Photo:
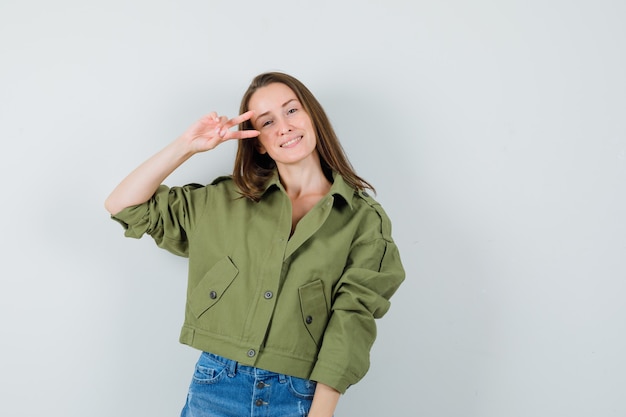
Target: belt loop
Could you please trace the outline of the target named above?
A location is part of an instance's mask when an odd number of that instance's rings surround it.
[[[236,375],[237,366],[237,362],[233,360],[228,360],[227,368],[228,372],[227,375],[232,378],[233,377]]]
[[[278,374],[279,376],[279,383],[283,383],[287,382],[287,376],[283,374]]]

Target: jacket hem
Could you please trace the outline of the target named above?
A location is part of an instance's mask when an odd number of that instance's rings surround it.
[[[230,359],[247,366],[251,366],[270,371],[309,380],[315,364],[316,358],[302,358],[286,355],[286,354],[262,347],[253,346],[242,341],[237,342],[219,335],[209,334],[191,326],[183,326],[181,332],[179,342],[202,351],[212,353]]]

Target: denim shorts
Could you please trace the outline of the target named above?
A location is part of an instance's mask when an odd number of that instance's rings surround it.
[[[238,364],[237,362],[209,353],[203,352],[198,360],[189,390],[186,403],[180,417],[271,417],[275,416],[286,417],[307,417],[316,387],[316,382]]]

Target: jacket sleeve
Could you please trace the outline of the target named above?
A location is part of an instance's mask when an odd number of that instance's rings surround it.
[[[405,278],[405,274],[397,248],[390,235],[391,229],[390,223],[383,211],[381,217],[381,237],[359,244],[352,248],[345,270],[334,291],[330,318],[319,353],[318,358],[310,379],[326,384],[344,393],[350,385],[357,383],[368,372],[370,361],[370,350],[376,337],[376,326],[375,319],[381,318],[390,308],[390,299]]]
[[[190,184],[183,187],[176,187],[170,188],[164,185],[160,186],[155,193],[147,202],[126,208],[111,217],[125,228],[125,237],[140,238],[145,234],[150,235],[158,246],[180,256],[188,256],[188,233],[197,214],[196,207],[202,206],[195,201],[193,191],[203,187],[197,184]]]

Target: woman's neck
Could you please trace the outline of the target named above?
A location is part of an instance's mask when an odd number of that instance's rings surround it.
[[[331,182],[327,179],[322,170],[320,161],[316,157],[317,161],[313,160],[303,161],[294,165],[278,165],[278,171],[280,176],[280,180],[287,193],[292,200],[297,199],[303,196],[312,195],[325,195],[329,190],[331,186]]]

